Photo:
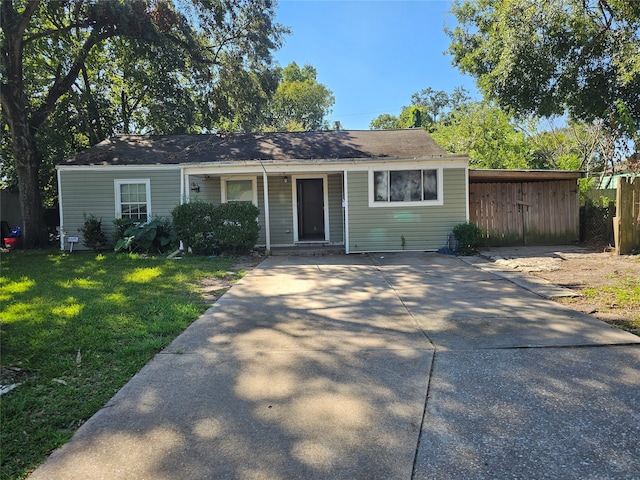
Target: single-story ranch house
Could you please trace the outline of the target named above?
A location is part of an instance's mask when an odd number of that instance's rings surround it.
[[[343,248],[345,253],[436,250],[444,246],[454,226],[468,219],[468,157],[449,155],[422,129],[387,131],[349,131],[345,130],[292,133],[116,136],[80,153],[57,166],[62,249],[68,248],[65,238],[81,236],[76,248],[83,248],[80,229],[84,223],[84,214],[100,217],[106,234],[113,235],[113,218],[134,218],[144,221],[152,217],[168,217],[176,205],[196,199],[216,204],[237,201],[253,202],[259,209],[260,235],[257,246],[267,249],[315,243]]]

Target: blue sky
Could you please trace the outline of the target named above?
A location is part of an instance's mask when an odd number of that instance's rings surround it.
[[[451,57],[444,54],[450,42],[443,30],[444,25],[455,26],[455,18],[447,13],[451,5],[449,0],[279,0],[276,15],[277,22],[289,27],[293,32],[285,38],[284,46],[274,56],[282,67],[294,61],[300,66],[310,64],[318,70],[318,81],[333,91],[336,100],[329,121],[339,120],[345,129],[368,129],[371,120],[384,113],[398,115],[403,105],[409,105],[412,94],[428,87],[449,92],[456,86],[463,85],[475,97],[479,97],[473,78],[461,74],[451,63]]]

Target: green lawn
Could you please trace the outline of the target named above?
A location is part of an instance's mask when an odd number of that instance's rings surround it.
[[[23,376],[20,386],[1,397],[1,464],[0,479],[22,478],[43,460],[48,453],[68,440],[76,429],[94,413],[154,355],[180,333],[207,308],[198,288],[198,281],[207,276],[222,276],[233,267],[233,258],[186,258],[174,260],[128,255],[75,253],[67,254],[51,251],[12,251],[1,256],[0,296],[1,314],[0,333],[2,366],[19,367]]]

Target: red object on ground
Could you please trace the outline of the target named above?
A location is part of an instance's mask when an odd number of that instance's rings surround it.
[[[21,244],[21,238],[19,237],[5,237],[4,241],[6,248],[11,250],[20,248]]]

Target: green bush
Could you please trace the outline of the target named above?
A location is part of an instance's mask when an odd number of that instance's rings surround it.
[[[168,219],[157,218],[147,222],[141,222],[130,219],[115,219],[114,222],[116,229],[117,240],[114,248],[115,252],[124,251],[142,253],[161,253],[165,252],[177,244],[177,240],[173,233],[171,224]]]
[[[83,244],[97,253],[106,247],[107,242],[105,233],[103,232],[101,222],[103,221],[92,215],[88,215],[84,214],[84,225],[79,229],[83,237]]]
[[[233,202],[219,205],[214,209],[214,236],[218,244],[218,250],[223,252],[240,253],[245,252],[254,247],[257,241],[259,232],[259,226],[256,220],[259,214],[259,210],[254,204],[246,202]]]
[[[174,231],[179,239],[196,254],[206,254],[226,252],[239,253],[248,250],[254,246],[258,238],[259,226],[256,219],[259,214],[258,208],[251,203],[237,202],[228,203],[217,206],[201,201],[193,201],[175,207],[172,212]]]
[[[212,204],[198,200],[175,206],[171,213],[173,220],[173,225],[174,231],[178,239],[185,243],[185,248],[190,247],[194,253],[201,254],[207,254],[214,253],[217,249],[217,244],[213,236],[214,226],[213,221],[215,208]]]
[[[475,253],[475,248],[480,240],[482,231],[478,226],[471,222],[466,222],[456,225],[453,230],[453,233],[456,240],[456,253],[463,255],[469,255]]]

